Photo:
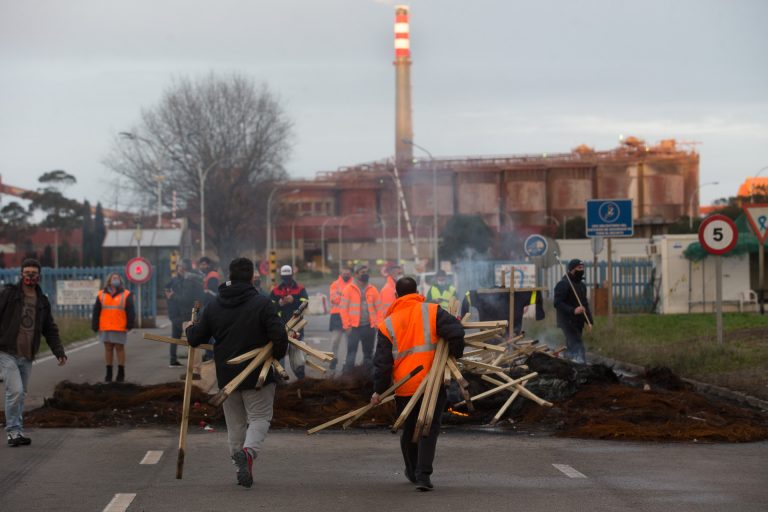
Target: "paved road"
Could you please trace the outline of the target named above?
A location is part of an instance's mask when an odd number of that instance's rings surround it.
[[[326,432],[310,437],[301,432],[280,431],[271,433],[256,467],[256,486],[248,491],[235,485],[223,432],[191,431],[184,480],[175,480],[177,429],[29,429],[34,444],[18,448],[0,447],[0,511],[53,510],[80,511],[177,511],[302,510],[330,511],[349,510],[440,510],[613,511],[626,510],[649,511],[768,511],[768,443],[699,445],[695,444],[646,444],[573,440],[450,430],[441,437],[434,479],[436,493],[418,494],[403,478],[397,438],[385,431]],[[104,367],[101,344],[87,344],[70,351],[70,362],[62,368],[43,358],[34,366],[28,406],[38,406],[61,379],[96,382],[103,378]],[[177,379],[182,370],[168,368],[167,345],[143,340],[139,331],[130,334],[127,369],[128,380],[148,384]],[[327,316],[311,317],[305,336],[312,345],[327,351]],[[149,451],[162,452],[157,464],[139,464]],[[168,333],[168,327],[151,331]]]
[[[329,432],[307,437],[303,432],[272,432],[255,466],[256,482],[251,490],[238,487],[225,450],[225,433],[194,432],[189,438],[184,480],[175,480],[176,430],[141,429],[41,430],[33,432],[34,442],[30,447],[2,449],[0,469],[0,509],[10,511],[56,510],[77,511],[102,511],[119,493],[130,511],[251,511],[256,510],[337,512],[341,510],[395,511],[500,510],[542,511],[565,510],[576,512],[626,511],[663,512],[765,511],[768,503],[768,443],[741,445],[643,444],[456,432],[447,432],[440,438],[433,493],[420,493],[404,480],[397,438],[386,431]],[[163,451],[157,464],[140,464],[149,451]]]

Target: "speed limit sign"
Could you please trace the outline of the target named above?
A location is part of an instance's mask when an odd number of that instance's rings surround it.
[[[698,234],[699,240],[703,248],[709,253],[715,255],[722,255],[733,249],[738,240],[738,231],[734,222],[730,218],[719,214],[708,217],[701,223]]]
[[[128,261],[125,271],[127,278],[132,282],[138,284],[146,283],[151,278],[152,272],[151,264],[145,258],[139,257],[135,257]]]

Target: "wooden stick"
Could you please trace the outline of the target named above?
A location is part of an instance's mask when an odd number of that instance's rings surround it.
[[[189,344],[185,340],[148,333],[144,333],[143,338],[148,340],[157,341],[173,344],[186,347],[189,347]],[[199,344],[196,348],[207,350],[212,350],[214,349],[213,345],[209,344]]]
[[[252,359],[250,363],[244,369],[213,397],[209,401],[208,403],[215,406],[220,406],[228,397],[259,365],[264,364],[271,355],[273,346],[272,342],[268,342],[263,351],[259,355]]]
[[[308,359],[306,359],[305,363],[307,364],[306,365],[311,367],[319,371],[323,374],[327,372],[327,369],[312,361]]]
[[[482,342],[496,337],[502,335],[503,331],[503,328],[499,328],[497,329],[482,331],[465,335],[465,343],[470,341],[477,342]]]
[[[293,326],[290,330],[298,332],[302,330],[306,325],[308,322],[308,320],[303,318]]]
[[[288,338],[289,342],[297,348],[312,356],[322,361],[332,361],[334,358],[334,356],[329,354],[312,348],[307,345],[303,342],[290,336]]]
[[[437,366],[433,379],[433,389],[429,400],[427,404],[427,409],[425,419],[419,435],[427,436],[431,428],[434,418],[435,410],[440,393],[442,382],[441,382],[448,356],[448,346],[446,342],[441,339],[438,343],[437,353],[438,359],[436,362]],[[423,405],[426,400],[422,400]]]
[[[195,361],[195,347],[189,347],[184,386],[183,403],[181,422],[179,435],[176,472],[176,479],[182,479],[185,458],[186,438],[188,429],[189,413],[191,402],[191,392]],[[195,322],[201,306],[200,302],[196,301],[192,309],[190,321]]]
[[[391,428],[391,432],[395,434],[400,427],[414,408],[419,399],[421,398],[424,392],[425,387],[427,383],[427,379],[425,377],[421,382],[404,409]]]
[[[535,371],[529,374],[520,378],[514,380],[510,382],[504,383],[492,389],[479,394],[471,398],[471,401],[474,401],[482,399],[500,392],[515,386],[515,385],[528,380],[532,379],[538,375]],[[460,402],[455,405],[464,405],[464,402]]]
[[[573,283],[570,278],[568,273],[566,270],[565,276],[569,283],[569,284],[580,307],[582,307],[582,313],[586,321],[587,325],[592,329],[592,324],[590,321],[586,311],[581,301]]]
[[[440,360],[445,344],[444,340],[439,340],[435,350],[435,355],[432,362],[432,365],[426,378],[427,382],[422,399],[413,434],[413,442],[417,442],[428,415],[429,410],[428,408],[435,390],[435,384],[439,382],[443,376],[443,371],[440,365]]]
[[[485,329],[505,328],[509,325],[507,320],[495,320],[493,321],[462,321],[462,325],[463,325],[465,329],[474,329],[472,328]]]
[[[369,404],[315,427],[307,431],[308,436],[312,434],[353,417],[359,414],[357,417],[361,416],[366,412],[376,406],[369,403]],[[420,365],[415,368],[407,375],[402,378],[391,386],[380,395],[382,399],[394,394],[395,391],[406,382],[423,370],[423,366]]]
[[[366,413],[374,407],[365,406],[357,410],[358,412],[357,414],[346,421],[342,424],[342,428],[346,430],[348,428],[356,421]],[[383,399],[382,399],[378,405],[379,406],[392,401],[395,399],[395,395],[390,395]]]
[[[226,364],[239,364],[255,357],[259,356],[264,348],[265,347],[260,347],[240,355],[228,360]]]
[[[469,322],[471,318],[471,313],[469,310],[463,317],[461,321],[463,325],[465,322]]]
[[[273,359],[270,353],[270,357],[262,366],[262,368],[259,374],[255,388],[259,389],[263,387],[270,370],[272,367],[271,362]]]
[[[516,389],[508,399],[499,410],[493,418],[490,423],[491,425],[495,425],[520,393],[519,389]]]
[[[289,375],[285,369],[280,363],[278,360],[273,358],[271,361],[271,364],[275,370],[281,377],[284,380],[289,380]]]
[[[531,392],[522,385],[520,384],[515,384],[515,388],[524,396],[529,399],[537,403],[538,405],[546,407],[551,407],[554,405],[552,403],[541,398]],[[507,374],[502,373],[497,375],[501,377],[508,383],[514,380]],[[487,375],[482,377],[485,381],[486,379]],[[492,379],[496,382],[500,382],[494,379]]]
[[[468,360],[462,358],[457,361],[467,365],[476,367],[485,370],[494,372],[503,372],[504,370],[503,368],[496,366],[490,365],[476,361]]]
[[[506,353],[507,349],[506,346],[502,346],[489,344],[477,341],[471,340],[467,341],[465,338],[465,344],[476,348],[480,348],[486,350],[493,351],[501,353]]]
[[[302,303],[293,313],[290,319],[286,323],[286,331],[290,330],[303,319],[303,313],[307,308],[309,303],[308,301]]]
[[[446,366],[451,373],[455,381],[457,381],[459,390],[466,403],[468,410],[474,413],[474,406],[471,401],[471,398],[468,391],[469,383],[463,376],[458,368],[455,358],[449,355]]]

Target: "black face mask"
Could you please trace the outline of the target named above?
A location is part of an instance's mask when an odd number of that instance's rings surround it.
[[[342,280],[345,282],[349,282],[351,278],[351,274],[350,276],[342,276]]]
[[[290,284],[292,280],[292,277],[290,276],[282,276],[281,279],[282,282],[286,284]]]
[[[573,274],[573,280],[576,282],[581,282],[583,279],[584,275],[584,271],[574,271]]]
[[[359,277],[360,282],[363,283],[368,283],[369,279],[369,275],[367,274],[360,274]]]

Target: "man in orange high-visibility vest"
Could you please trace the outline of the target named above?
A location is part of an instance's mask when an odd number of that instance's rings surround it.
[[[374,359],[374,393],[371,398],[372,405],[380,403],[380,394],[390,386],[393,381],[398,381],[421,364],[424,369],[396,390],[395,402],[398,414],[402,412],[431,367],[440,337],[448,344],[449,353],[456,358],[461,357],[464,347],[464,329],[460,322],[437,304],[430,304],[418,293],[416,281],[410,277],[403,277],[396,282],[397,299],[387,312],[385,320],[379,324],[376,351]],[[430,477],[441,423],[440,419],[447,400],[445,388],[441,386],[430,430],[426,436],[420,438],[418,443],[412,443],[413,434],[420,407],[420,401],[404,422],[400,441],[401,449],[405,464],[405,476],[421,491],[429,491],[433,489]]]
[[[343,328],[347,336],[347,354],[342,373],[348,373],[354,368],[358,345],[362,345],[363,359],[363,365],[367,368],[371,367],[375,340],[376,326],[383,318],[378,291],[373,285],[369,284],[369,269],[367,265],[360,265],[355,270],[355,279],[344,288],[340,305],[340,312]]]
[[[349,268],[343,268],[339,278],[330,285],[330,299],[331,305],[329,329],[331,333],[332,352],[335,358],[338,358],[338,351],[344,332],[341,317],[341,302],[344,289],[350,282],[352,278],[352,270]],[[329,369],[334,370],[337,365],[337,359],[335,359],[329,364]]]
[[[396,299],[396,293],[395,286],[396,282],[402,275],[402,268],[398,265],[392,265],[387,270],[387,279],[385,284],[380,291],[380,298],[382,306],[382,310],[386,312]]]

